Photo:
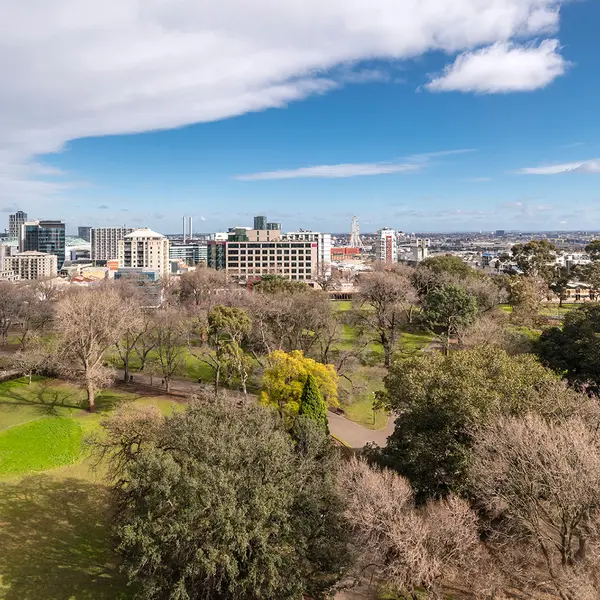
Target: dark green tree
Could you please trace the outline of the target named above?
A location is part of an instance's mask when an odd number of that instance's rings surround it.
[[[140,440],[135,419],[122,419],[119,428],[108,427],[109,435],[97,442],[121,461],[115,477],[116,525],[124,567],[143,600],[218,600],[323,599],[343,574],[348,560],[348,542],[342,502],[336,490],[337,458],[325,433],[310,425],[304,428],[300,442],[294,443],[275,413],[253,403],[237,408],[219,400],[194,402],[187,410],[153,422],[148,440]]]
[[[274,275],[268,274],[262,276],[253,286],[253,290],[268,294],[301,292],[306,290],[308,286],[304,282],[298,281],[293,281],[279,275]]]
[[[426,267],[437,275],[446,274],[455,276],[461,279],[465,279],[477,277],[477,272],[468,265],[459,257],[451,255],[446,255],[442,256],[437,256],[428,258],[421,262],[419,268]]]
[[[596,239],[591,242],[585,247],[585,251],[589,254],[592,260],[600,260],[600,240]]]
[[[302,393],[299,411],[299,416],[303,416],[312,420],[328,432],[327,408],[314,375],[309,374],[304,385]]]
[[[432,289],[426,296],[423,311],[425,317],[431,328],[439,327],[445,336],[445,349],[448,353],[451,336],[459,334],[461,328],[471,325],[476,319],[478,312],[478,304],[475,298],[459,285],[449,284]]]
[[[589,304],[566,314],[562,330],[558,328],[552,328],[544,331],[536,345],[536,350],[543,363],[553,369],[563,374],[571,383],[591,389],[597,393],[600,389],[600,304]]]
[[[548,281],[552,278],[556,269],[555,261],[556,249],[555,245],[547,240],[533,240],[524,244],[517,244],[512,247],[512,255],[514,260],[525,275],[535,276],[539,276]]]
[[[432,351],[395,362],[385,380],[385,392],[380,394],[379,402],[397,416],[395,427],[386,447],[379,455],[385,465],[395,469],[410,480],[420,500],[462,491],[471,451],[474,428],[488,423],[501,415],[519,415],[533,412],[548,417],[567,414],[585,401],[580,395],[571,390],[551,371],[545,368],[531,355],[510,356],[498,348],[481,346],[473,349],[453,352],[446,356]]]

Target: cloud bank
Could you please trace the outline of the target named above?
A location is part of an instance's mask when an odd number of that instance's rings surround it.
[[[547,165],[537,167],[523,168],[518,171],[518,174],[531,175],[553,175],[565,173],[588,173],[595,174],[600,173],[600,159],[594,159],[590,160],[584,161]]]
[[[102,0],[4,0],[0,7],[0,76],[5,85],[0,86],[0,199],[11,194],[53,196],[62,192],[64,183],[41,184],[45,176],[21,177],[33,156],[60,151],[69,140],[91,136],[134,133],[206,122],[277,107],[348,84],[386,78],[382,73],[359,70],[361,60],[404,60],[435,50],[450,54],[463,53],[443,76],[429,83],[430,90],[459,89],[490,90],[489,73],[502,73],[502,90],[532,89],[544,85],[561,71],[557,45],[551,40],[520,50],[509,41],[550,35],[558,29],[561,0],[358,0],[291,0],[279,3],[272,0]],[[525,60],[528,66],[511,75],[508,70],[484,66],[507,58]],[[477,81],[479,69],[486,85]]]

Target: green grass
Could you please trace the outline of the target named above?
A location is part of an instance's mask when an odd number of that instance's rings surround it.
[[[366,428],[376,430],[381,430],[385,428],[389,419],[389,415],[382,411],[373,411],[373,398],[363,398],[344,406],[344,413],[347,418]]]
[[[65,417],[44,416],[37,419],[6,430],[0,433],[0,477],[17,473],[27,473],[41,471],[75,462],[79,458],[83,433],[81,426],[73,419]]]

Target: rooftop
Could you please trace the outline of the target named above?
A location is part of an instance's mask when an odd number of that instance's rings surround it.
[[[148,228],[139,228],[128,234],[123,237],[128,238],[145,238],[160,239],[166,237],[159,233],[155,232]]]

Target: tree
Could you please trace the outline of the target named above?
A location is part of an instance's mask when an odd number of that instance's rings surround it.
[[[20,297],[18,300],[20,304],[18,311],[18,320],[19,330],[17,337],[21,347],[21,350],[25,350],[30,339],[49,327],[54,317],[54,305],[55,303],[53,299],[47,299],[44,286],[47,282],[43,280],[39,282],[33,282],[20,288]]]
[[[130,321],[131,314],[116,291],[107,286],[101,286],[97,288],[73,290],[62,297],[58,304],[55,318],[56,352],[54,358],[60,373],[67,378],[79,382],[83,382],[87,393],[88,407],[90,411],[94,411],[96,391],[109,384],[113,372],[105,366],[105,359],[108,350],[113,347]]]
[[[152,331],[152,337],[156,360],[160,367],[165,386],[165,391],[169,393],[173,377],[182,369],[184,360],[186,335],[188,329],[185,320],[179,311],[174,308],[168,308],[156,314]]]
[[[523,554],[535,559],[532,566],[545,569],[544,575],[533,578],[535,583],[547,585],[547,580],[562,600],[591,600],[600,596],[600,581],[597,574],[600,567],[600,557],[596,550],[600,541],[600,447],[597,435],[597,423],[591,428],[578,416],[555,423],[548,422],[535,414],[522,418],[506,418],[478,431],[474,444],[472,465],[469,470],[469,479],[472,492],[485,508],[492,523],[493,539],[500,555],[506,547],[521,546]],[[513,576],[523,569],[524,563],[509,568]]]
[[[296,599],[306,597],[323,600],[343,573],[348,562],[348,540],[342,502],[336,489],[337,460],[326,437],[313,432],[312,437],[295,446],[276,414],[253,403],[237,408],[218,400],[195,403],[184,412],[176,413],[160,422],[144,417],[149,440],[138,444],[135,438],[140,428],[135,423],[110,429],[103,448],[121,458],[115,489],[117,503],[116,526],[125,570],[138,590],[138,598],[156,600],[169,597],[193,600]]]
[[[452,255],[446,255],[442,256],[429,257],[420,263],[420,268],[424,268],[428,269],[438,276],[444,274],[451,275],[459,278],[460,279],[467,279],[477,277],[477,272],[473,269],[460,258]]]
[[[576,310],[571,311],[565,316],[563,328],[552,328],[544,331],[535,347],[543,363],[560,373],[564,374],[571,383],[588,388],[597,393],[600,389],[600,347],[598,343],[600,336],[600,304],[588,304]]]
[[[417,301],[417,295],[409,274],[404,272],[376,271],[362,277],[360,281],[360,289],[357,297],[358,305],[354,313],[357,323],[362,323],[376,332],[377,340],[384,349],[384,365],[389,368],[399,335],[401,325],[407,321],[410,309]]]
[[[279,275],[272,274],[268,274],[262,276],[253,286],[253,291],[258,291],[265,294],[288,293],[293,293],[307,289],[306,283],[299,281],[294,281]]]
[[[298,416],[303,416],[312,420],[326,431],[328,431],[327,406],[320,391],[317,381],[313,374],[309,373],[306,379],[302,392]]]
[[[585,252],[589,254],[591,259],[595,261],[600,259],[600,240],[596,239],[591,242],[585,246]]]
[[[431,327],[440,327],[445,335],[445,352],[449,353],[450,340],[452,336],[459,334],[462,328],[469,326],[475,321],[478,313],[477,300],[460,286],[450,284],[432,289],[426,296],[423,311],[426,319]]]
[[[537,277],[530,276],[514,278],[511,283],[509,301],[513,309],[513,317],[519,324],[530,325],[537,323],[540,308],[543,300],[548,295],[548,287],[545,281]]]
[[[247,394],[247,381],[251,373],[252,365],[251,359],[244,350],[244,346],[250,333],[252,324],[250,319],[245,311],[236,307],[217,306],[208,314],[207,336],[209,351],[198,355],[203,362],[213,369],[215,377],[215,392],[218,391],[223,371],[227,372],[230,367],[237,372],[244,394]]]
[[[180,286],[179,290],[180,298],[183,303],[190,303],[196,306],[206,305],[209,306],[214,305],[218,300],[218,296],[219,292],[227,288],[227,283],[226,276],[224,272],[201,266],[197,266],[194,270],[184,274],[180,278]]]
[[[541,277],[547,280],[552,276],[556,268],[556,264],[555,260],[556,254],[556,246],[547,240],[533,240],[523,244],[517,244],[513,246],[511,250],[513,258],[518,266],[526,276]]]
[[[554,276],[551,280],[549,286],[550,290],[559,298],[559,307],[563,307],[563,303],[566,298],[566,294],[570,277],[567,267],[562,267],[555,270]]]
[[[340,487],[347,499],[346,516],[351,526],[356,557],[356,569],[360,576],[370,575],[384,581],[401,597],[419,598],[418,588],[426,590],[429,597],[441,597],[442,585],[455,579],[468,580],[472,591],[478,591],[473,575],[486,557],[478,535],[476,516],[467,503],[453,496],[444,501],[431,502],[419,509],[415,504],[414,495],[409,483],[392,471],[375,469],[364,460],[353,457],[341,467],[339,478]]]
[[[8,332],[12,326],[20,322],[21,317],[25,304],[25,299],[23,293],[23,289],[19,286],[7,281],[0,281],[0,339],[3,346],[7,343]]]
[[[298,413],[300,408],[303,389],[309,375],[313,376],[327,405],[333,407],[338,405],[337,390],[338,379],[333,365],[325,365],[305,356],[301,351],[293,351],[289,353],[277,350],[268,355],[268,365],[264,373],[261,400],[264,404],[274,406],[283,417],[294,418]]]
[[[501,415],[516,415],[534,412],[552,418],[570,414],[590,402],[587,398],[571,390],[551,371],[545,368],[531,355],[510,356],[502,350],[492,347],[480,347],[453,352],[446,356],[434,351],[396,361],[385,380],[385,392],[378,395],[378,402],[396,415],[395,430],[389,438],[387,446],[379,454],[384,464],[394,468],[409,479],[419,500],[464,491],[466,468],[471,453],[473,427],[486,424]]]

